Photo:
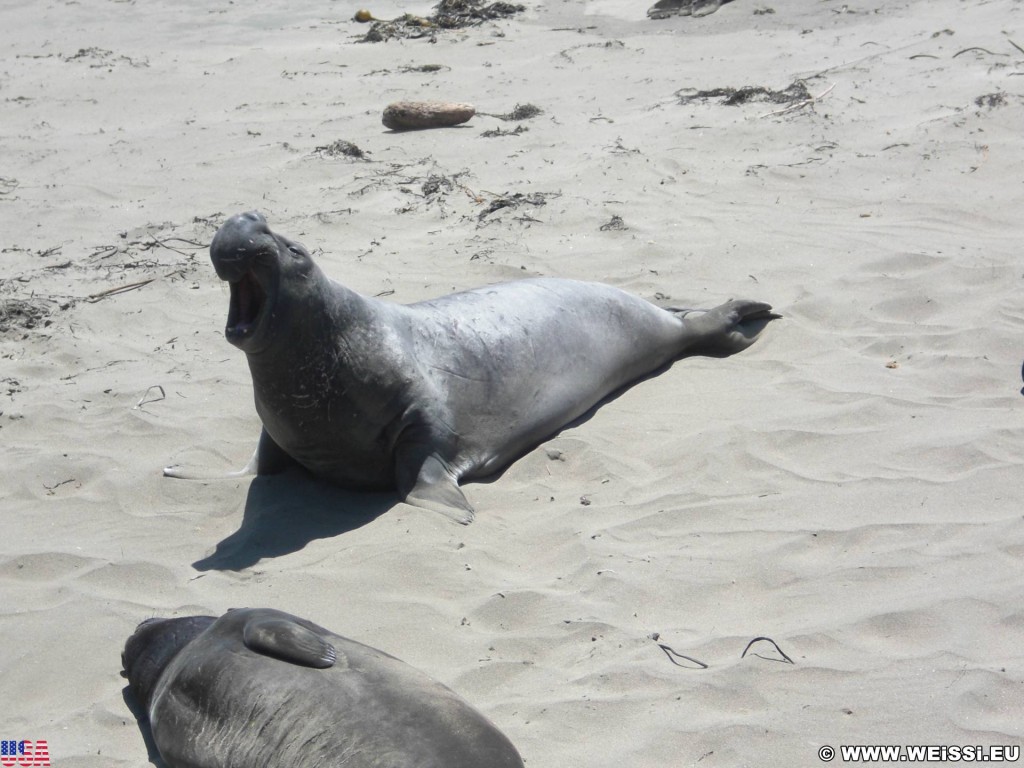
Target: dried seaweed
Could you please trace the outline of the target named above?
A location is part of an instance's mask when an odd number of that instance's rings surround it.
[[[487,21],[508,17],[525,10],[524,5],[499,1],[486,4],[481,0],[442,0],[436,7],[435,20],[438,25],[446,29],[456,29],[474,25]]]
[[[421,192],[424,197],[429,197],[453,191],[458,186],[457,177],[450,177],[439,174],[430,174],[421,186]]]
[[[508,136],[516,136],[528,131],[529,129],[524,126],[520,125],[512,130],[505,130],[500,128],[484,130],[480,135],[482,137],[488,138]]]
[[[423,17],[407,14],[391,20],[374,19],[371,27],[359,42],[382,42],[393,39],[412,39],[435,36],[438,30],[449,30],[460,29],[481,24],[485,22],[509,17],[525,10],[524,5],[500,1],[487,3],[482,0],[442,0],[435,8],[433,14]]]
[[[994,92],[996,93],[987,94],[977,97],[974,102],[976,106],[991,109],[1007,105],[1007,94],[1004,92]]]
[[[513,194],[500,195],[496,196],[478,216],[478,220],[483,220],[487,216],[497,211],[507,208],[517,208],[522,205],[526,204],[540,207],[546,205],[547,199],[549,197],[557,196],[557,193],[511,193]]]
[[[680,104],[686,105],[699,100],[721,99],[724,106],[736,106],[753,102],[780,104],[792,104],[814,98],[808,90],[805,82],[797,79],[783,90],[775,90],[761,86],[746,86],[739,88],[725,87],[706,90],[682,89],[676,92]]]
[[[5,334],[19,330],[30,330],[50,324],[46,317],[54,310],[56,302],[39,297],[34,297],[30,299],[23,299],[12,297],[0,298],[0,334]]]
[[[533,118],[543,113],[543,110],[535,105],[527,103],[528,104],[517,104],[509,113],[492,113],[478,112],[479,115],[493,117],[505,121],[521,121]]]
[[[623,231],[629,229],[620,215],[612,215],[611,219],[607,222],[599,227],[600,231]]]
[[[367,152],[361,149],[354,143],[344,140],[339,139],[327,145],[319,146],[314,149],[314,153],[320,156],[333,157],[344,156],[359,159],[367,159]]]

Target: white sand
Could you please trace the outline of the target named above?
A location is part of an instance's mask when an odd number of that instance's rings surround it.
[[[0,691],[5,702],[2,739],[47,739],[55,766],[143,766],[149,756],[119,674],[121,645],[140,619],[257,606],[281,607],[398,656],[461,692],[509,734],[531,768],[816,765],[821,744],[1019,744],[1024,736],[1024,571],[1021,258],[1024,163],[1024,52],[1024,5],[1014,0],[798,1],[774,5],[737,0],[707,18],[652,21],[625,0],[550,3],[510,20],[424,40],[359,45],[350,3],[81,1],[7,5],[0,11],[2,126],[0,133],[0,303],[52,310],[32,328],[15,314],[0,335],[0,495],[5,523],[0,555]],[[531,453],[494,482],[466,486],[479,517],[467,529],[385,497],[349,494],[297,477],[203,483],[164,480],[159,468],[175,461],[235,469],[247,459],[259,429],[244,357],[222,339],[228,297],[202,247],[226,215],[253,208],[313,250],[327,273],[356,290],[404,302],[525,275],[598,279],[679,305],[710,306],[736,295],[767,300],[785,315],[754,348],[727,360],[687,359]],[[479,115],[463,128],[393,135],[379,124],[385,104],[405,97],[468,101],[493,114],[527,102],[545,110],[521,135],[481,138],[483,130],[517,126]],[[786,105],[678,101],[680,89],[789,85],[801,77],[818,102],[768,117]],[[551,193],[544,204],[478,216],[497,194]],[[368,151],[370,162],[314,153],[340,139]],[[652,638],[706,664],[705,670],[675,666]],[[434,173],[460,184],[426,199],[421,186]],[[427,4],[371,7],[376,16],[430,11]],[[795,663],[786,665],[765,641],[740,656],[756,636],[770,636]],[[85,297],[147,280],[149,284],[89,302]],[[629,229],[600,230],[616,214]],[[436,74],[401,69],[441,63]]]

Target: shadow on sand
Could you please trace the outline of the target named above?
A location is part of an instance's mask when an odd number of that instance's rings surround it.
[[[168,768],[161,758],[152,735],[148,715],[132,693],[130,687],[126,685],[122,691],[123,700],[130,711],[137,721],[138,726],[147,748],[150,763],[157,768]]]
[[[214,553],[192,564],[196,570],[240,570],[254,565],[263,559],[276,557],[299,551],[313,540],[333,537],[362,527],[393,507],[398,501],[393,493],[350,492],[319,479],[296,467],[278,475],[254,477],[249,487],[243,518],[239,529],[219,542]]]

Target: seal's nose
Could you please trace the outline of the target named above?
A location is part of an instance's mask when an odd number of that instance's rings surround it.
[[[245,236],[257,233],[265,233],[268,229],[266,219],[262,214],[257,211],[250,211],[243,213],[237,214],[226,221],[220,229],[226,233],[229,232],[233,233],[237,236]]]
[[[251,268],[251,261],[272,235],[262,214],[254,211],[233,215],[217,231],[210,246],[210,255],[218,275],[222,280],[237,281]]]

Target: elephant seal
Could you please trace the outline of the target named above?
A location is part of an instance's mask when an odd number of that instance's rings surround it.
[[[767,303],[733,300],[708,311],[664,309],[608,285],[553,278],[526,279],[483,287],[405,306],[364,297],[327,278],[300,244],[270,230],[262,214],[251,212],[234,215],[219,228],[209,248],[216,274],[231,285],[226,340],[246,353],[253,381],[255,405],[264,427],[254,456],[241,474],[278,472],[295,461],[317,475],[353,490],[395,490],[406,503],[440,511],[465,525],[474,512],[457,483],[495,473],[618,390],[686,355],[726,356],[746,348],[774,315]],[[170,467],[165,475],[189,477],[182,469]]]
[[[218,617],[201,616],[143,621],[126,643],[121,661],[132,692],[147,713],[155,745],[169,768],[507,768],[524,768],[513,744],[488,720],[447,687],[392,656],[284,612],[268,609],[237,609]]]

